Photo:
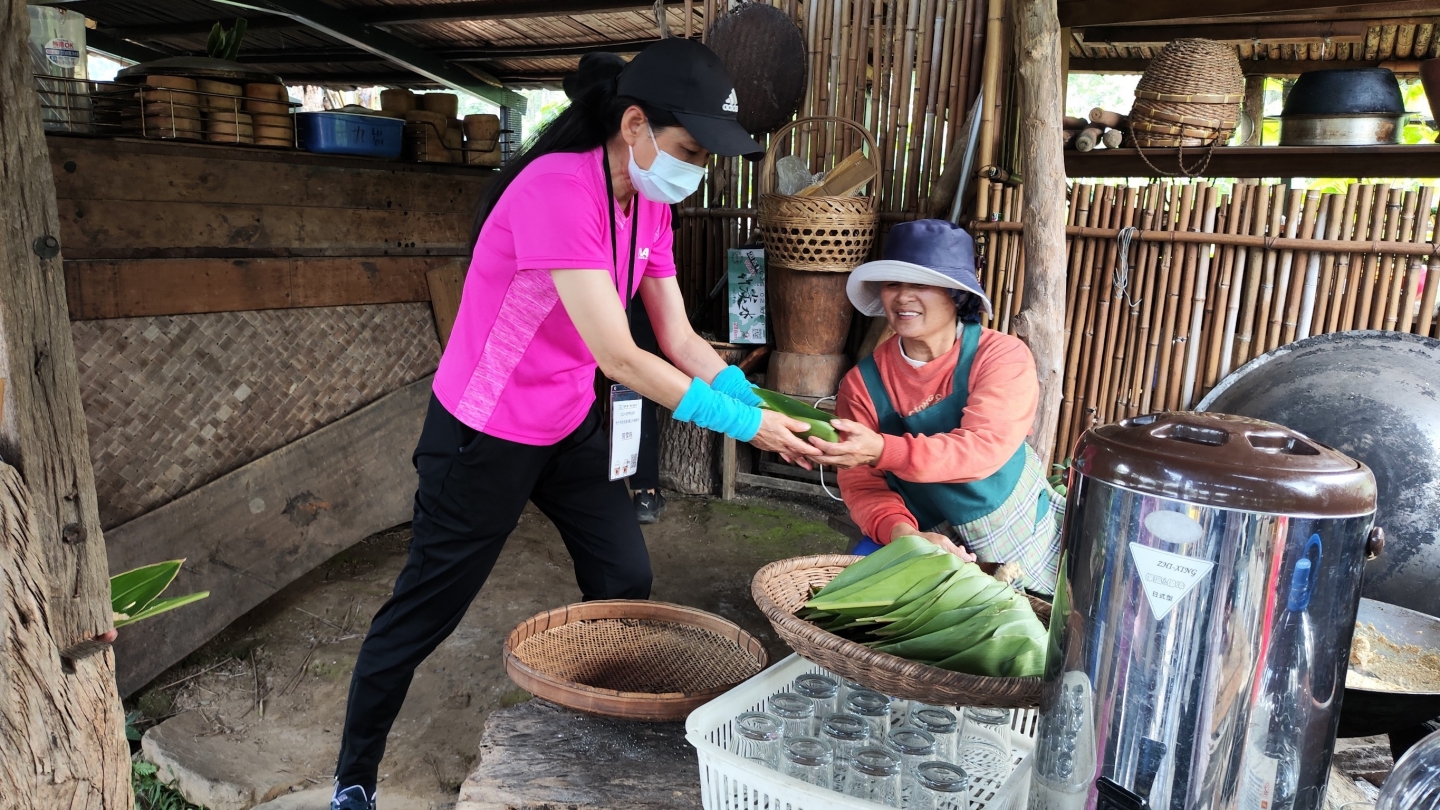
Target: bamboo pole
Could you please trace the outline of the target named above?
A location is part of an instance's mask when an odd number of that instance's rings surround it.
[[[1233,248],[1216,244],[1213,249],[1205,303],[1203,310],[1199,355],[1196,366],[1196,400],[1209,388],[1207,373],[1212,344],[1216,341],[1215,310],[1220,299],[1219,284],[1225,257]],[[1233,206],[1231,194],[1220,194],[1215,223],[1212,233],[1223,233],[1228,231]]]
[[[1235,365],[1237,334],[1241,328],[1241,313],[1243,303],[1253,300],[1252,294],[1245,284],[1249,279],[1258,279],[1260,262],[1263,258],[1263,245],[1258,248],[1241,248],[1237,253],[1222,339],[1222,350],[1220,376],[1226,377]],[[1263,236],[1269,205],[1269,195],[1265,186],[1255,185],[1252,192],[1249,215],[1242,224],[1251,236]],[[1245,340],[1250,339],[1247,332]]]
[[[1133,373],[1130,384],[1128,415],[1134,416],[1140,413],[1150,387],[1150,367],[1145,361],[1150,332],[1154,322],[1155,308],[1153,304],[1158,286],[1157,281],[1163,269],[1164,254],[1161,246],[1153,246],[1148,254],[1143,274],[1144,284],[1137,303],[1141,313],[1139,327],[1129,352]],[[1152,204],[1144,219],[1150,224],[1163,211],[1171,183],[1153,185]]]
[[[1353,317],[1348,319],[1352,329],[1370,329],[1374,293],[1379,285],[1379,268],[1381,253],[1373,252],[1366,255],[1356,290],[1359,296],[1350,296],[1355,306]],[[1378,238],[1386,232],[1390,189],[1388,184],[1381,184],[1374,187],[1372,203],[1367,234],[1372,239]]]
[[[1106,421],[1114,421],[1117,417],[1124,360],[1122,348],[1127,337],[1134,324],[1136,309],[1122,297],[1115,300],[1116,311],[1106,337],[1105,366],[1101,376],[1101,395],[1100,410]],[[1118,225],[1121,229],[1134,225],[1138,214],[1139,195],[1134,188],[1124,188]],[[1118,268],[1118,244],[1115,251],[1114,267]]]
[[[1322,300],[1318,297],[1321,260],[1322,253],[1311,251],[1309,255],[1295,335],[1295,339],[1304,339],[1310,336],[1317,319],[1317,314]],[[1332,203],[1333,194],[1322,195],[1312,233],[1323,235],[1329,226],[1329,219],[1335,207]]]
[[[1076,408],[1075,393],[1080,343],[1076,332],[1088,302],[1091,281],[1085,271],[1084,258],[1087,252],[1087,240],[1076,236],[1071,241],[1068,267],[1071,286],[1067,294],[1066,362],[1059,419],[1059,446],[1067,449],[1073,445],[1072,420]],[[1077,183],[1072,190],[1068,217],[1072,224],[1089,224],[1092,201],[1092,186]]]
[[[1225,352],[1225,322],[1231,297],[1231,289],[1234,285],[1235,265],[1244,259],[1240,254],[1242,247],[1235,247],[1224,252],[1224,259],[1217,285],[1214,309],[1214,330],[1210,344],[1207,363],[1206,390],[1213,388],[1229,368],[1221,359]],[[1246,214],[1248,210],[1249,202],[1256,188],[1253,184],[1237,184],[1234,188],[1227,226],[1228,232],[1232,235],[1239,234],[1243,223],[1248,221]]]
[[[1191,305],[1189,333],[1183,383],[1182,408],[1191,409],[1196,403],[1195,389],[1203,340],[1202,330],[1210,280],[1210,270],[1213,252],[1208,246],[1202,246],[1196,275],[1194,299]],[[1200,231],[1210,234],[1215,229],[1219,210],[1217,189],[1210,187],[1206,189],[1204,205],[1204,219]]]
[[[1343,297],[1349,270],[1350,256],[1345,251],[1333,255],[1333,276],[1331,272],[1331,263],[1326,261],[1326,276],[1322,280],[1323,301],[1325,308],[1325,319],[1322,334],[1332,333],[1340,329],[1340,320],[1343,309]],[[1339,211],[1339,216],[1335,218],[1335,238],[1337,242],[1342,236],[1347,240],[1353,235],[1354,213],[1360,191],[1358,184],[1353,184],[1347,189],[1343,198],[1337,198],[1333,203]]]
[[[1181,309],[1181,301],[1184,289],[1186,267],[1188,263],[1193,274],[1192,254],[1196,248],[1186,243],[1176,243],[1172,248],[1169,272],[1163,298],[1164,310],[1157,342],[1158,360],[1155,389],[1151,405],[1160,409],[1174,409],[1171,400],[1177,399],[1180,381],[1177,377],[1179,366],[1175,359]],[[1176,230],[1190,231],[1195,210],[1196,184],[1190,183],[1182,187],[1179,211],[1172,226]]]
[[[1280,345],[1287,344],[1295,340],[1300,307],[1304,297],[1309,263],[1312,253],[1287,250],[1287,269],[1288,285],[1284,294],[1277,301],[1277,309],[1281,314],[1279,331],[1274,334],[1275,342],[1266,349],[1272,350]],[[1302,212],[1298,229],[1292,231],[1287,227],[1287,238],[1311,238],[1318,213],[1320,192],[1303,192]]]
[[[1272,253],[1267,246],[1261,249],[1251,249],[1247,255],[1248,262],[1245,272],[1246,284],[1242,296],[1240,313],[1236,326],[1235,344],[1232,357],[1234,366],[1238,367],[1251,360],[1255,329],[1255,323],[1264,270]],[[1278,213],[1281,204],[1275,199],[1276,193],[1282,186],[1264,186],[1251,225],[1251,235],[1264,236],[1274,233],[1270,229],[1273,219],[1272,212]]]
[[[1149,342],[1145,347],[1145,367],[1147,371],[1147,385],[1141,397],[1141,412],[1149,413],[1157,399],[1163,396],[1168,366],[1167,328],[1173,329],[1174,311],[1169,302],[1170,291],[1178,287],[1176,244],[1162,245],[1160,266],[1155,285],[1155,297],[1147,302],[1153,314]],[[1176,219],[1177,213],[1184,204],[1184,196],[1187,191],[1193,195],[1193,185],[1186,184],[1182,186],[1170,185],[1164,219],[1164,225],[1173,230],[1178,226]]]
[[[1426,265],[1421,257],[1409,257],[1401,305],[1400,319],[1398,326],[1399,331],[1410,332],[1415,322],[1416,306],[1420,283],[1420,275]],[[1425,244],[1429,215],[1434,189],[1428,186],[1422,188],[1415,218],[1413,241],[1418,244]]]
[[[1341,259],[1347,259],[1342,277],[1344,283],[1336,288],[1344,292],[1336,327],[1337,331],[1353,329],[1360,297],[1357,293],[1361,285],[1363,265],[1362,259],[1364,254],[1353,254]],[[1370,214],[1373,206],[1375,186],[1368,184],[1361,184],[1358,192],[1353,223],[1348,215],[1346,224],[1356,238],[1363,240],[1370,234]]]
[[[1080,281],[1077,293],[1073,335],[1067,350],[1067,379],[1070,384],[1072,407],[1067,431],[1072,443],[1080,436],[1084,412],[1080,359],[1087,345],[1083,337],[1091,324],[1089,310],[1092,298],[1099,294],[1094,288],[1096,284],[1095,240],[1085,240],[1080,268]],[[1089,224],[1100,225],[1106,186],[1099,186],[1093,188],[1089,212]]]
[[[1118,240],[1104,240],[1104,254],[1100,269],[1101,273],[1109,275],[1111,283],[1101,291],[1102,296],[1097,302],[1096,318],[1093,328],[1095,336],[1091,359],[1088,369],[1089,386],[1093,392],[1087,403],[1095,424],[1102,424],[1108,421],[1107,402],[1114,401],[1106,386],[1111,355],[1110,346],[1119,320],[1123,313],[1123,301],[1116,294],[1115,281],[1118,264]],[[1110,187],[1110,203],[1107,224],[1118,228],[1123,221],[1126,195],[1123,187]]]
[[[1106,333],[1113,295],[1102,290],[1097,290],[1095,298],[1095,316],[1087,332],[1086,355],[1086,385],[1084,402],[1087,427],[1097,423],[1100,415],[1098,406],[1099,392],[1099,376],[1104,355],[1104,337]],[[1110,222],[1118,211],[1117,188],[1107,185],[1102,207],[1102,222]],[[1102,274],[1114,267],[1116,243],[1109,240],[1103,247],[1105,257],[1100,266]],[[1102,249],[1097,246],[1097,256]]]
[[[1405,258],[1387,254],[1382,261],[1380,283],[1377,299],[1371,321],[1374,328],[1394,331],[1397,325],[1400,301],[1405,274]],[[1418,195],[1413,191],[1405,192],[1397,189],[1391,191],[1390,221],[1387,225],[1387,239],[1392,240],[1397,238],[1403,242],[1413,242],[1415,208],[1418,201]],[[1398,213],[1398,228],[1396,221]]]
[[[1003,0],[989,0],[986,27],[984,62],[982,78],[984,101],[982,108],[976,166],[994,165],[997,126],[997,113],[1000,103],[1000,63],[1004,48],[1002,29],[1005,5]],[[979,183],[982,204],[985,199],[983,192],[989,181],[981,179]],[[978,207],[977,218],[986,219],[989,212],[984,207]]]
[[[1174,338],[1170,347],[1170,378],[1163,405],[1166,410],[1177,410],[1184,407],[1183,389],[1185,374],[1185,366],[1190,340],[1191,311],[1194,303],[1199,254],[1208,250],[1208,246],[1192,245],[1185,252],[1178,294],[1177,309],[1174,321]],[[1208,182],[1202,180],[1195,184],[1193,190],[1193,207],[1184,228],[1191,232],[1198,232],[1202,229],[1205,218],[1205,201],[1209,188]]]
[[[1249,360],[1257,357],[1269,350],[1272,337],[1277,341],[1289,284],[1289,276],[1294,252],[1287,249],[1279,251],[1267,250],[1265,276],[1261,288],[1260,304],[1256,314],[1256,333]],[[1298,230],[1300,214],[1304,199],[1304,192],[1277,185],[1275,204],[1272,214],[1270,234],[1275,237],[1283,233],[1286,238],[1293,238]]]

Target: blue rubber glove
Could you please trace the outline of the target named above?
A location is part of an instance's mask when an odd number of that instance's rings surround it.
[[[761,398],[755,394],[743,371],[738,366],[729,365],[714,377],[710,385],[712,389],[738,400],[743,404],[759,408],[762,402]]]
[[[762,418],[760,409],[743,403],[727,395],[714,390],[701,379],[695,378],[673,413],[673,418],[723,433],[739,441],[749,442],[758,432]]]

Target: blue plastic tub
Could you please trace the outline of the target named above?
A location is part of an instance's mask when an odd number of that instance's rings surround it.
[[[385,117],[336,112],[302,112],[296,114],[298,131],[301,145],[305,150],[318,153],[353,155],[393,159],[401,157],[405,121]]]

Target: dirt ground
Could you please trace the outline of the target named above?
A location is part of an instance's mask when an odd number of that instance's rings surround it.
[[[146,716],[140,727],[186,712],[185,726],[199,728],[208,748],[258,762],[298,790],[328,785],[334,766],[350,674],[368,622],[386,598],[403,563],[411,534],[408,525],[372,536],[296,581],[126,702]],[[420,667],[392,734],[381,770],[381,795],[437,810],[453,806],[459,786],[473,767],[483,724],[490,711],[528,699],[505,675],[501,658],[502,640],[516,624],[537,612],[580,600],[569,558],[552,524],[532,508],[524,515],[491,576],[455,633]],[[751,576],[763,563],[795,555],[844,552],[848,541],[825,524],[827,504],[750,498],[732,502],[673,497],[660,523],[644,528],[656,577],[652,598],[697,607],[731,619],[764,641],[774,661],[788,653],[749,597]]]

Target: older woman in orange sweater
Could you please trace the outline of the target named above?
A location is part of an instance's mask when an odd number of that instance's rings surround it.
[[[1021,340],[980,326],[980,312],[991,314],[991,305],[976,277],[973,243],[967,232],[946,221],[925,220],[896,225],[887,235],[883,259],[860,266],[850,276],[847,292],[856,309],[870,316],[884,316],[895,333],[845,376],[838,393],[835,426],[843,436],[838,444],[812,439],[825,455],[811,460],[841,468],[838,484],[852,517],[869,538],[882,545],[899,536],[918,534],[967,559],[1019,565],[1019,584],[1036,592],[1051,593],[1057,574],[1059,541],[1055,513],[1062,501],[1048,485],[1043,464],[1025,441],[1037,408],[1038,384],[1033,357]]]

